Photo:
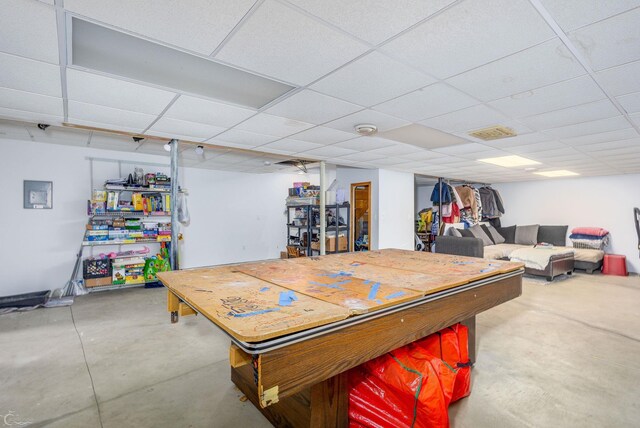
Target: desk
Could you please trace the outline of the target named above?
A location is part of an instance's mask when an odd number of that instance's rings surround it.
[[[523,265],[518,263],[400,250],[381,250],[316,257],[259,262],[161,273],[157,276],[168,289],[168,308],[175,323],[180,314],[199,313],[225,331],[231,339],[230,357],[232,381],[275,426],[348,426],[348,395],[345,372],[351,368],[458,322],[463,322],[469,327],[470,357],[475,358],[475,315],[521,295]]]

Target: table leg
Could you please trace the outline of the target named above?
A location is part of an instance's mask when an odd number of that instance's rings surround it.
[[[169,313],[170,311],[171,317],[171,323],[178,323],[178,313],[180,305],[180,301],[178,297],[171,291],[167,290],[167,309]]]
[[[468,348],[469,358],[472,364],[475,364],[477,348],[476,347],[476,318],[477,317],[473,316],[461,322],[461,324],[465,325],[468,329]]]
[[[347,372],[343,372],[311,387],[311,416],[310,427],[317,428],[328,427],[345,428],[349,426],[348,413],[349,396],[348,387],[348,379]]]

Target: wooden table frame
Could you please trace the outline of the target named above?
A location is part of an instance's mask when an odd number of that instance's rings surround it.
[[[362,363],[436,332],[460,321],[469,327],[469,350],[471,360],[475,362],[475,318],[477,314],[521,295],[522,291],[522,269],[482,281],[475,287],[461,287],[459,292],[454,288],[445,296],[359,323],[348,325],[339,330],[286,345],[279,348],[252,356],[233,344],[230,351],[231,379],[274,426],[283,427],[348,427],[348,395],[346,371]],[[177,321],[178,313],[185,314],[193,310],[169,290],[168,297],[168,309],[172,314],[172,321]]]

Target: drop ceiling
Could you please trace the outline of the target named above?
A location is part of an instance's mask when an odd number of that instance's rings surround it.
[[[72,124],[165,138],[175,138],[229,149],[208,149],[202,157],[183,150],[182,161],[185,166],[267,173],[278,169],[268,163],[283,156],[321,160],[350,167],[379,168],[487,182],[549,179],[520,167],[510,168],[484,164],[476,159],[516,155],[540,162],[536,172],[566,169],[585,176],[640,173],[640,0],[611,1],[587,0],[457,0],[385,2],[324,0],[320,2],[303,0],[194,0],[190,2],[70,0],[58,1],[4,0],[0,17],[0,119],[0,137],[166,155],[157,139],[134,143],[129,137],[53,127],[45,134],[29,123]],[[292,88],[274,100],[251,107],[213,98],[200,81],[171,84],[140,74],[120,74],[74,63],[72,42],[74,20],[83,21],[175,51],[175,58],[190,56],[194,63],[227,67]],[[485,142],[469,136],[470,131],[499,124],[515,130],[518,136]],[[380,132],[375,137],[359,137],[353,126],[363,123],[376,124]],[[180,64],[168,64],[174,71]]]

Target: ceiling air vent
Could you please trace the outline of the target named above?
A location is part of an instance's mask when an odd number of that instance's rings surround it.
[[[517,135],[512,129],[502,126],[495,126],[474,131],[469,133],[470,136],[486,141],[500,139],[504,138],[513,137]]]

